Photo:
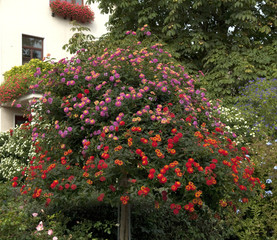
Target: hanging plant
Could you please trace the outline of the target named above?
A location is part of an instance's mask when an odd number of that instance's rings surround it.
[[[35,82],[37,82],[40,75],[43,76],[44,74],[52,69],[52,64],[46,61],[42,61],[38,59],[32,59],[28,62],[21,66],[16,66],[4,73],[4,82],[0,86],[0,105],[4,103],[11,102],[29,92],[29,86]]]
[[[51,2],[50,7],[52,11],[52,14],[63,17],[64,18],[68,18],[72,20],[76,20],[76,21],[84,23],[93,21],[94,19],[94,13],[90,8],[88,5],[82,6],[74,4],[64,1],[57,0],[53,2]]]

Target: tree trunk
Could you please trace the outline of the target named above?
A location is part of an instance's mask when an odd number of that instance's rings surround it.
[[[119,230],[118,235],[119,233],[118,240],[131,240],[130,225],[130,216],[131,218],[130,209],[130,204],[122,204],[120,205],[119,214],[120,219],[119,224]],[[127,175],[124,175],[120,181],[120,185],[127,191],[128,186],[129,184]]]
[[[119,240],[129,240],[131,239],[130,228],[130,205],[128,204],[125,205],[121,204],[120,209],[120,217],[119,236]]]

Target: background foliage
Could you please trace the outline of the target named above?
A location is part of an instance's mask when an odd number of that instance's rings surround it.
[[[115,39],[122,38],[126,30],[135,30],[142,27],[144,24],[148,24],[152,33],[168,44],[172,51],[177,53],[180,61],[186,66],[188,71],[196,71],[200,70],[207,76],[202,80],[201,85],[207,89],[209,94],[212,98],[219,97],[224,97],[224,101],[228,102],[232,102],[232,97],[238,94],[238,87],[243,86],[251,79],[258,77],[265,77],[269,79],[276,78],[277,71],[276,66],[276,61],[277,52],[276,48],[277,20],[277,3],[273,0],[250,0],[246,1],[240,0],[212,0],[208,1],[202,0],[193,1],[187,0],[157,0],[141,1],[133,0],[129,1],[115,0],[89,0],[86,2],[98,2],[101,10],[105,13],[111,14],[108,24],[111,34]]]
[[[277,106],[276,108],[277,100],[277,95],[276,91],[277,87],[277,79],[259,79],[249,81],[249,83],[244,87],[240,88],[240,94],[237,99],[236,107],[242,112],[245,119],[247,119],[251,126],[249,127],[252,129],[256,128],[259,132],[263,132],[269,136],[276,137],[277,127]]]
[[[71,22],[72,26],[71,31],[75,32],[69,40],[63,47],[63,49],[67,51],[72,54],[73,54],[81,50],[82,49],[90,49],[90,46],[93,45],[93,40],[95,39],[93,35],[85,32],[90,32],[90,28],[83,26],[74,21]]]

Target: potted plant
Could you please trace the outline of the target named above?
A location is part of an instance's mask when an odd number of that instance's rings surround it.
[[[51,1],[50,7],[52,11],[52,16],[56,16],[54,15],[60,16],[64,18],[69,18],[69,19],[78,21],[83,23],[90,22],[94,20],[94,13],[90,8],[88,5],[82,6],[74,4],[64,1],[57,0],[52,2]]]

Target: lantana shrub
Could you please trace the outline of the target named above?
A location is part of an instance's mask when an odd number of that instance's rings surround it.
[[[168,203],[175,215],[181,211],[197,219],[203,209],[210,208],[216,210],[230,206],[234,208],[239,199],[246,203],[256,187],[265,187],[258,178],[253,176],[254,168],[247,155],[249,151],[244,147],[238,148],[232,135],[228,133],[221,122],[211,114],[212,107],[206,96],[205,90],[194,88],[195,80],[187,74],[184,67],[174,61],[170,53],[163,49],[162,43],[154,43],[150,40],[137,41],[136,32],[128,31],[126,38],[121,45],[111,50],[99,47],[97,52],[82,50],[72,59],[62,59],[45,79],[48,83],[44,87],[45,94],[40,100],[43,104],[37,114],[42,122],[46,123],[44,128],[35,127],[32,132],[32,140],[35,147],[35,153],[30,162],[30,166],[22,172],[23,183],[21,187],[22,194],[29,195],[35,200],[43,199],[46,205],[55,204],[55,199],[68,197],[72,194],[82,196],[96,192],[98,201],[107,201],[108,203],[125,206],[135,198],[153,200],[153,207],[159,208],[163,203]],[[15,185],[21,181],[16,178],[11,181]],[[144,27],[141,31],[150,36]]]

